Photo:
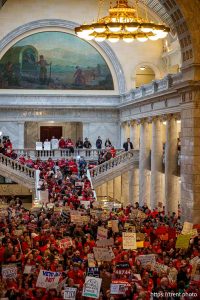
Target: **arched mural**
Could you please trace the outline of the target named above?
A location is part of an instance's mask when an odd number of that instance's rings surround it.
[[[89,90],[114,90],[114,86],[112,76],[108,66],[106,62],[99,52],[89,43],[71,34],[60,32],[42,32],[31,35],[19,41],[7,51],[0,61],[0,89],[34,89]]]

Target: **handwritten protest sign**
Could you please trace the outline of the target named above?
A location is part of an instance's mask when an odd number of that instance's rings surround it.
[[[33,273],[33,271],[35,268],[35,266],[27,265],[25,265],[24,270],[24,274],[30,274],[32,271]]]
[[[15,230],[14,233],[16,236],[21,236],[23,233],[23,231],[21,230]]]
[[[107,234],[108,230],[106,228],[102,227],[98,227],[97,235],[97,239],[107,239]]]
[[[87,270],[87,276],[94,277],[99,277],[99,268],[97,267],[88,267]]]
[[[79,214],[77,215],[75,214],[71,214],[70,217],[71,217],[71,221],[72,223],[82,225],[83,223],[80,215]]]
[[[70,237],[67,237],[59,241],[60,247],[66,249],[64,248],[68,248],[73,245],[72,240]]]
[[[99,298],[99,296],[102,280],[101,278],[98,278],[87,276],[84,284],[82,296],[87,297],[89,297],[97,299]]]
[[[57,288],[59,280],[60,280],[61,273],[59,272],[53,272],[44,270],[40,270],[40,272],[37,279],[36,286],[36,287],[45,288]]]
[[[153,270],[159,274],[162,272],[167,272],[168,268],[168,266],[161,264],[156,262],[153,266],[152,269]]]
[[[118,233],[119,231],[118,224],[118,220],[112,220],[112,230],[114,233]]]
[[[17,277],[17,266],[13,264],[14,265],[3,265],[2,268],[2,275],[3,279],[13,279]]]
[[[140,261],[142,266],[144,267],[149,264],[154,265],[155,263],[155,255],[153,254],[149,254],[145,255],[138,255],[140,256],[136,257],[137,258],[135,259]]]
[[[91,267],[95,267],[96,263],[95,264],[94,254],[92,253],[88,253],[87,256],[88,262],[88,266]]]
[[[176,242],[176,246],[174,247],[182,249],[187,249],[189,246],[189,244],[191,236],[190,234],[184,235],[183,236],[182,234],[178,236]]]
[[[193,228],[193,223],[188,222],[184,222],[182,232],[180,233],[185,234],[186,234],[190,232]]]
[[[93,248],[95,259],[98,261],[112,261],[113,257],[113,253],[111,253],[111,250],[107,248],[99,248],[95,247]]]
[[[110,288],[110,294],[115,295],[124,295],[126,291],[125,288],[125,284],[121,283],[123,284],[117,283],[119,284],[111,283]]]
[[[123,232],[123,249],[129,249],[133,250],[137,248],[136,243],[136,233],[130,232]]]
[[[64,289],[64,299],[67,300],[76,300],[76,296],[77,290],[76,288],[68,287],[66,286]]]
[[[114,244],[114,239],[112,238],[108,239],[97,240],[96,245],[97,243],[97,247],[112,247]]]

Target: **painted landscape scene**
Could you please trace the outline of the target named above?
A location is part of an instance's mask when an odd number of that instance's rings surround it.
[[[0,89],[38,89],[83,90],[114,90],[112,75],[106,62],[99,52],[89,43],[73,35],[61,32],[41,32],[29,36],[18,42],[7,51],[0,61]]]

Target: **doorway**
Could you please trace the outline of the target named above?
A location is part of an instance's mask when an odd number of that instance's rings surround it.
[[[52,139],[52,135],[53,136],[58,139],[60,139],[62,136],[62,126],[41,126],[40,129],[40,141],[43,142],[47,139],[50,141]]]

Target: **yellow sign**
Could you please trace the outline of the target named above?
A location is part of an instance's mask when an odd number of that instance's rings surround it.
[[[176,248],[185,249],[187,249],[189,246],[189,244],[191,236],[190,234],[184,235],[183,236],[182,234],[178,236],[176,242]]]

